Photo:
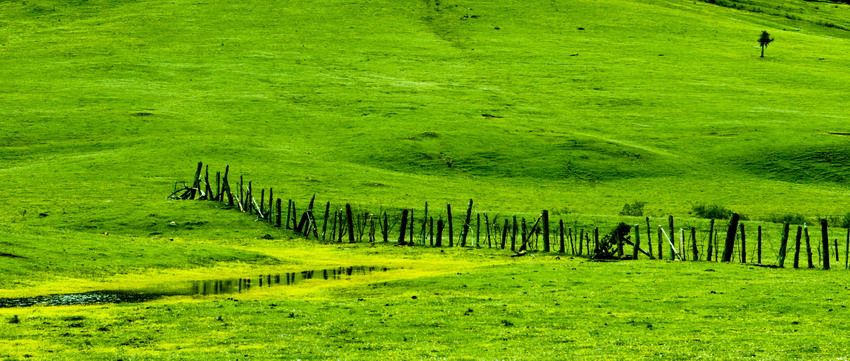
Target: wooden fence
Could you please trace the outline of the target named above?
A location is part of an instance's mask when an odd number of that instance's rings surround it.
[[[259,197],[251,182],[240,176],[235,191],[231,185],[229,165],[223,172],[216,172],[214,182],[210,180],[209,168],[199,161],[191,185],[174,191],[168,198],[220,202],[278,228],[291,230],[305,238],[331,243],[381,242],[409,246],[495,248],[512,250],[516,257],[531,252],[552,252],[595,259],[638,259],[642,255],[651,259],[689,261],[739,262],[766,267],[785,267],[791,235],[790,224],[783,224],[776,264],[762,264],[763,238],[762,225],[757,226],[754,259],[747,259],[748,240],[745,225],[738,214],[733,214],[724,232],[717,228],[715,219],[710,220],[708,230],[701,230],[708,236],[698,237],[696,227],[679,228],[677,236],[674,216],[667,217],[667,225],[652,227],[648,216],[644,227],[622,223],[609,232],[601,235],[598,226],[587,229],[567,227],[562,219],[554,223],[546,209],[532,219],[514,216],[497,216],[473,211],[474,202],[471,198],[466,205],[457,235],[451,203],[446,205],[445,212],[435,215],[426,202],[420,218],[416,218],[413,209],[381,210],[376,214],[368,211],[356,212],[349,203],[335,208],[327,201],[317,218],[315,194],[300,212],[294,200],[288,199],[284,211],[282,198],[275,198],[274,189],[260,189]],[[821,268],[829,270],[831,258],[840,260],[838,240],[834,238],[831,249],[827,220],[820,220],[821,240],[813,250],[808,227],[803,225],[797,227],[793,245],[793,268],[799,268],[801,251],[807,252],[804,267],[816,268],[815,259]],[[845,243],[845,269],[850,268],[850,228]]]

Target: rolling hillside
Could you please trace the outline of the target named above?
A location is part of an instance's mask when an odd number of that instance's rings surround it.
[[[259,187],[273,186],[284,196],[302,200],[315,193],[323,200],[348,201],[365,206],[419,207],[426,201],[459,203],[474,197],[482,208],[515,213],[564,208],[575,214],[615,215],[625,202],[646,201],[649,215],[686,214],[695,203],[720,204],[755,217],[792,212],[812,216],[844,214],[850,137],[830,133],[848,133],[848,73],[848,5],[805,1],[471,1],[268,2],[46,1],[0,2],[0,176],[4,181],[0,221],[52,228],[87,228],[129,235],[148,235],[152,227],[144,218],[154,213],[160,226],[180,213],[164,198],[177,181],[187,181],[197,160],[246,175]],[[761,60],[756,40],[763,29],[776,38]],[[32,220],[38,212],[52,217]]]

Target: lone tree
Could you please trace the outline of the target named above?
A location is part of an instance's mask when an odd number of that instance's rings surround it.
[[[770,37],[770,34],[766,31],[762,31],[760,38],[758,40],[760,44],[761,48],[761,58],[763,58],[765,49],[770,43],[774,41],[774,39]]]

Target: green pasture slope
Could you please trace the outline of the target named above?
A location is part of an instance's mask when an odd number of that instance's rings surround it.
[[[312,283],[250,300],[192,299],[133,305],[0,309],[0,359],[165,359],[272,358],[329,359],[517,359],[590,358],[839,359],[850,354],[846,335],[846,273],[752,269],[737,265],[663,263],[646,261],[599,264],[547,254],[506,261],[506,252],[449,250],[444,255],[425,249],[314,246],[238,213],[204,203],[165,201],[177,181],[188,181],[198,160],[242,176],[302,205],[315,193],[320,202],[350,202],[360,209],[461,205],[473,197],[480,212],[534,216],[544,208],[574,224],[612,224],[625,203],[644,201],[648,217],[676,216],[695,226],[705,222],[686,219],[694,204],[719,204],[761,221],[792,212],[814,219],[846,214],[849,175],[850,7],[844,4],[790,0],[568,0],[536,1],[502,0],[238,1],[0,0],[0,298],[84,291],[133,279],[192,279],[207,269],[242,275],[250,268],[318,269],[357,261],[411,266],[384,276],[386,283],[324,288]],[[764,29],[776,39],[760,59],[757,38]],[[766,224],[775,247],[777,226]],[[268,232],[276,241],[258,240]]]

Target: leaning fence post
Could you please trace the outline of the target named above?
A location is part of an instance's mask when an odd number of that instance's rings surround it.
[[[460,246],[462,247],[466,247],[466,242],[468,234],[470,229],[472,208],[473,206],[473,201],[471,198],[469,201],[465,219],[462,229],[461,233],[461,237]]]
[[[649,217],[645,217],[647,229],[646,230],[647,234],[647,238],[648,252],[650,256],[650,259],[654,258],[653,255],[653,248],[651,236],[651,230],[652,230]]]
[[[784,222],[781,241],[780,245],[779,256],[779,267],[784,267],[785,260],[787,251],[787,243],[789,235],[789,224]]]
[[[713,247],[713,240],[714,230],[715,220],[711,219],[709,224],[708,239],[708,244],[706,250],[706,256],[708,262],[712,261]]]
[[[696,236],[696,229],[695,227],[691,227],[691,231],[692,251],[693,261],[699,261],[699,253],[697,241]]]
[[[804,235],[806,242],[807,260],[808,264],[808,268],[814,268],[812,250],[811,248],[811,244],[809,235],[807,225],[805,222],[803,225],[803,229]]]
[[[326,236],[327,226],[329,216],[330,208],[330,204],[329,200],[326,204],[326,208],[325,213],[323,219],[322,231],[321,240],[324,241],[326,240]]]
[[[737,213],[733,213],[730,220],[729,226],[727,230],[727,234],[725,243],[725,247],[723,253],[721,261],[724,262],[731,262],[732,256],[734,250],[734,246],[738,224],[740,217]]]

